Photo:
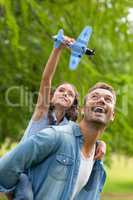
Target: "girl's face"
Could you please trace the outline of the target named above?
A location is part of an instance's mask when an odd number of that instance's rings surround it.
[[[74,101],[75,97],[75,91],[73,87],[69,84],[66,83],[61,85],[55,90],[52,100],[53,105],[56,106],[58,105],[64,108],[68,108],[71,107]]]

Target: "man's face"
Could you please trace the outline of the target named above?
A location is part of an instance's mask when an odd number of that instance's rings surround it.
[[[108,90],[99,88],[94,90],[89,93],[88,94],[86,98],[86,102],[84,108],[84,118],[88,121],[93,122],[100,123],[104,125],[107,125],[110,121],[114,119],[114,115],[115,99],[114,95]]]

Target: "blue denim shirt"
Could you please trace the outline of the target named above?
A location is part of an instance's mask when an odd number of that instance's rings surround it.
[[[21,140],[22,141],[23,141],[29,137],[41,131],[42,129],[50,127],[49,126],[49,124],[48,115],[46,115],[41,118],[42,119],[36,120],[37,121],[31,119],[27,127]],[[52,114],[53,118],[52,125],[57,125],[57,121],[54,111]],[[64,125],[68,123],[68,121],[66,117],[64,117],[62,121],[61,121],[59,125]]]
[[[73,122],[69,122],[68,125],[60,126],[56,126],[43,130],[39,133],[28,138],[25,142],[21,143],[13,150],[0,159],[0,191],[3,191],[4,188],[11,189],[17,182],[21,173],[26,169],[33,167],[29,171],[29,177],[33,178],[32,177],[32,173],[36,170],[35,165],[39,163],[43,160],[45,160],[45,169],[43,166],[43,176],[38,177],[39,181],[32,180],[33,184],[34,198],[36,200],[47,200],[51,199],[58,200],[70,200],[73,192],[79,169],[80,161],[80,150],[83,143],[83,137],[77,124]],[[75,200],[96,200],[100,199],[100,193],[102,189],[103,185],[105,181],[105,172],[102,165],[101,161],[95,161],[95,163],[90,177],[86,185],[75,198]],[[40,178],[43,177],[43,179]],[[35,184],[38,183],[38,185]]]

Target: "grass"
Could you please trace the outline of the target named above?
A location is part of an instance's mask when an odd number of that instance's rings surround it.
[[[113,199],[120,200],[133,200],[133,159],[130,159],[123,156],[118,155],[120,156],[113,155],[112,158],[112,164],[113,162],[111,169],[107,169],[107,179],[103,192],[103,196],[102,200],[109,200]]]
[[[107,169],[107,180],[104,188],[104,192],[111,192],[116,193],[114,192],[125,193],[133,193],[133,159],[130,159],[123,156],[119,156],[113,155],[112,160],[112,164],[113,162],[111,169]]]
[[[119,195],[121,194],[114,195],[110,194],[104,195],[104,193],[101,197],[101,200],[133,200],[133,195],[125,195],[127,194]]]
[[[7,199],[4,195],[0,194],[0,200],[7,200]]]

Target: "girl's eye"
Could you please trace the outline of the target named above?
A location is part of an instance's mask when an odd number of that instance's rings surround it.
[[[69,93],[67,94],[71,97],[74,97],[74,94],[73,93]]]
[[[62,88],[58,90],[61,92],[64,92],[64,89]]]

